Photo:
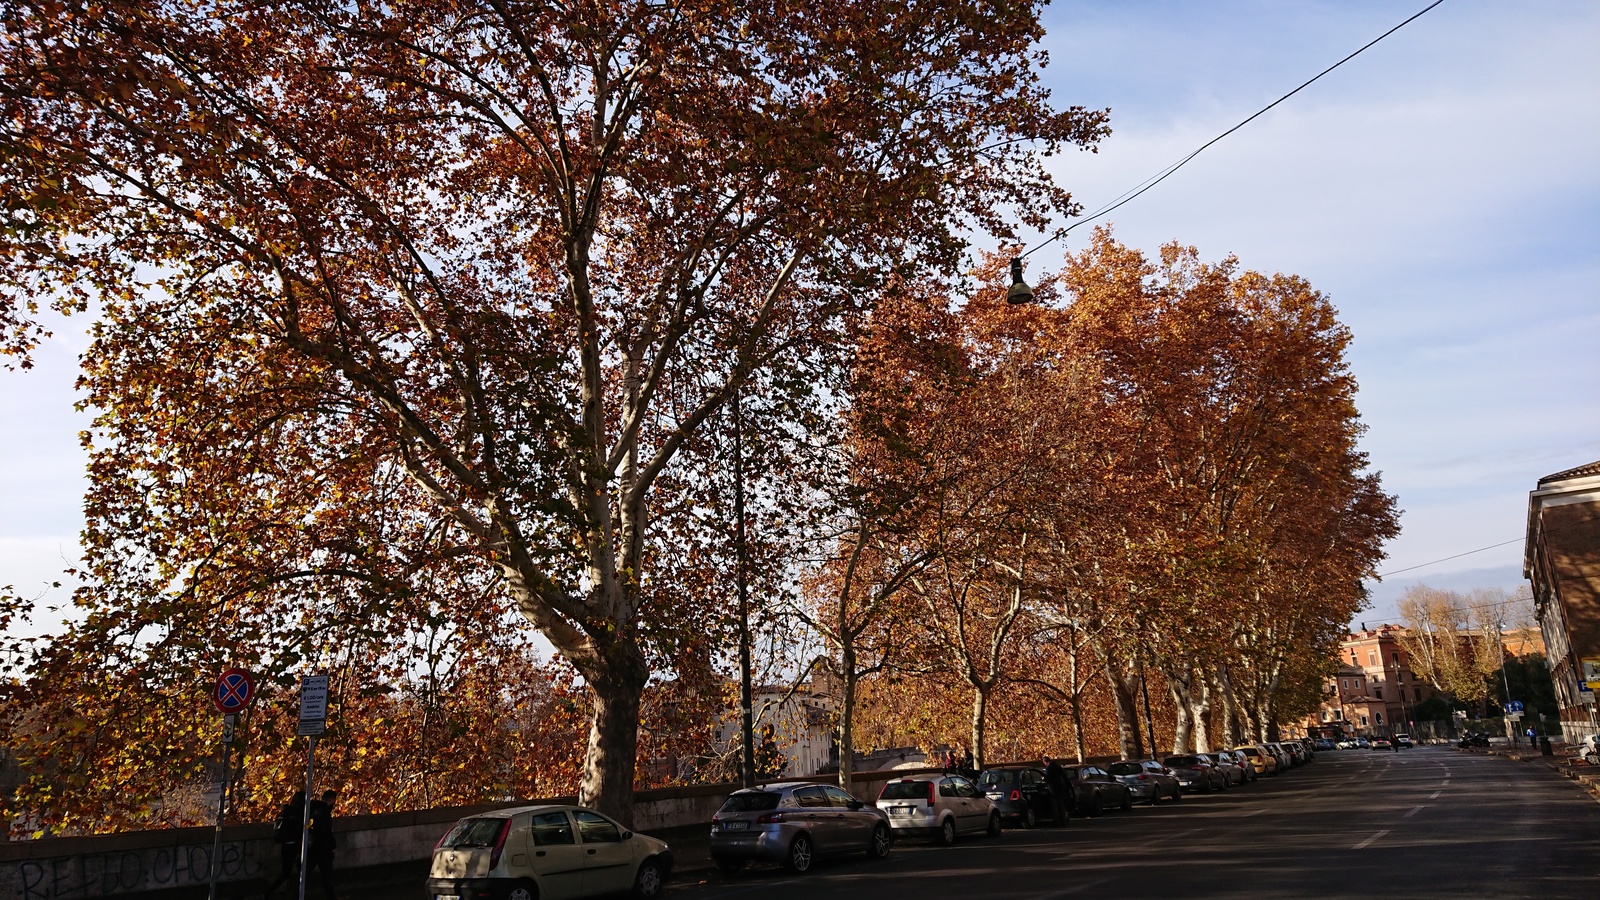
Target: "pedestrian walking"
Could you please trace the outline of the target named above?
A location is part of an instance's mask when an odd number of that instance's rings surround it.
[[[1052,807],[1054,825],[1064,825],[1068,820],[1068,798],[1072,789],[1065,770],[1058,761],[1052,758],[1047,758],[1043,761],[1045,779]]]
[[[297,884],[300,858],[300,847],[303,830],[303,818],[305,807],[305,791],[297,791],[279,813],[274,822],[273,835],[274,843],[278,845],[280,854],[280,870],[277,877],[266,889],[263,896],[266,900],[270,900],[279,887],[294,879]]]
[[[972,750],[969,749],[964,752],[960,766],[960,771],[962,775],[971,780],[975,780],[978,774],[975,764],[975,759]]]
[[[330,900],[335,899],[334,866],[334,854],[336,842],[332,826],[334,805],[337,799],[337,791],[327,789],[319,799],[311,804],[310,823],[310,841],[307,868],[308,882],[313,871],[319,873],[324,897]]]

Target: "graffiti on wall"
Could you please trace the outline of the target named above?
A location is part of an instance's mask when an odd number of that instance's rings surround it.
[[[10,882],[9,896],[21,900],[75,900],[140,891],[208,883],[211,870],[212,847],[208,844],[121,851],[16,862],[6,881]],[[261,877],[265,868],[261,860],[249,851],[251,842],[222,843],[218,857],[219,881],[233,881]]]

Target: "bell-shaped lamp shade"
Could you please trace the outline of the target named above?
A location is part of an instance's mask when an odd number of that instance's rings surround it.
[[[1007,292],[1006,299],[1009,304],[1024,304],[1031,303],[1034,299],[1034,293],[1022,278],[1022,260],[1018,258],[1013,258],[1010,263],[1012,282]]]

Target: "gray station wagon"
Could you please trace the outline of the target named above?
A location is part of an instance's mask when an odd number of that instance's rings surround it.
[[[892,845],[892,834],[886,815],[837,787],[807,783],[779,783],[733,792],[713,817],[709,848],[714,862],[723,872],[735,872],[751,861],[777,862],[796,872],[808,871],[818,856],[864,851],[872,858],[887,857]]]

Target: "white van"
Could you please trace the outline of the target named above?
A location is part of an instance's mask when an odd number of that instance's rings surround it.
[[[634,833],[596,811],[576,806],[546,805],[511,808],[482,813],[459,820],[436,846],[426,887],[430,900],[564,900],[628,893],[642,900],[659,897],[671,872],[672,859],[668,845],[659,839]]]

